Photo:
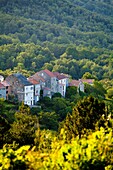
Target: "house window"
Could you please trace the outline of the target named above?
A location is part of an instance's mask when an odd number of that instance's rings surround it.
[[[63,85],[63,89],[64,91],[64,87]]]
[[[64,95],[64,90],[63,92],[63,97]]]
[[[34,87],[31,87],[31,91],[33,88]]]
[[[36,93],[38,93],[38,90],[36,90]]]
[[[28,93],[26,93],[26,96],[28,96]]]

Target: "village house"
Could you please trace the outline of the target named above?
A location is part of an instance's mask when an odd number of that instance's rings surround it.
[[[56,72],[54,72],[55,77],[56,76],[58,83],[58,91],[64,98],[66,93],[66,88],[68,87],[69,77],[66,75],[62,73]]]
[[[39,76],[43,77],[43,78],[45,81],[45,87],[43,89],[43,95],[46,96],[50,97],[51,98],[53,94],[58,92],[63,96],[61,97],[65,97],[66,89],[68,85],[69,77],[66,75],[62,73],[56,72],[50,72],[50,71],[46,69],[47,70],[43,70],[37,73]]]
[[[86,83],[90,85],[93,85],[94,81],[94,79],[78,79],[84,83]]]
[[[3,97],[3,95],[5,99],[8,99],[8,95],[10,94],[14,95],[15,99],[17,96],[18,101],[24,101],[24,104],[26,104],[30,106],[32,105],[36,105],[42,96],[44,97],[46,96],[50,98],[51,98],[53,94],[58,92],[59,93],[63,96],[61,97],[65,97],[67,87],[70,86],[76,86],[78,92],[80,91],[84,92],[84,83],[88,83],[88,84],[92,85],[94,81],[94,79],[87,79],[71,80],[69,83],[69,75],[67,75],[63,73],[56,72],[52,72],[46,69],[44,70],[42,70],[36,73],[30,77],[28,78],[24,77],[23,75],[19,73],[13,74],[7,77],[5,81],[3,81],[3,77],[1,77],[2,80],[0,89],[1,89],[0,97]],[[42,93],[41,91],[42,89]]]
[[[45,79],[38,75],[38,72],[36,73],[29,78],[32,78],[39,82],[40,84],[41,89],[43,89],[45,86]]]
[[[58,92],[58,81],[56,77],[53,73],[54,72],[50,72],[50,71],[46,69],[47,70],[41,70],[40,72],[36,73],[45,80],[45,87],[43,88],[44,90],[44,97],[46,93],[47,94],[48,94],[50,98],[51,98],[54,93]]]
[[[0,77],[0,83],[3,84],[4,88],[5,86],[6,92],[6,98],[4,99],[8,100],[8,96],[11,94],[11,90],[10,85],[5,79],[4,81],[4,78],[1,74]]]
[[[80,80],[71,80],[69,84],[69,86],[73,86],[77,87],[77,91],[79,92],[80,91],[84,92],[84,83]]]
[[[94,81],[94,79],[81,79],[77,80],[71,80],[69,84],[69,86],[76,86],[77,88],[78,93],[80,91],[84,92],[85,91],[84,87],[84,83],[86,83],[90,85],[93,85]]]
[[[28,78],[28,81],[32,83],[34,86],[34,104],[38,104],[36,103],[39,101],[40,97],[40,93],[41,87],[40,82],[33,77],[32,76]]]
[[[6,89],[4,85],[0,82],[0,98],[2,98],[6,100]]]
[[[47,97],[46,96],[50,98],[51,98],[53,93],[52,93],[50,88],[46,87],[44,87],[43,90],[43,97]]]
[[[21,74],[19,73],[15,73],[17,74],[13,74],[7,77],[6,80],[11,86],[11,94],[18,98],[18,101],[21,101],[19,102],[23,101],[25,105],[26,104],[29,105],[29,106],[34,104],[34,85],[28,81],[26,77],[25,77]]]
[[[10,99],[9,98],[10,93],[11,95],[11,87],[9,83],[5,80],[1,82],[5,87],[6,89],[6,100]]]

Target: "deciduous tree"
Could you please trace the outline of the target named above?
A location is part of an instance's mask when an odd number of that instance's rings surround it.
[[[68,139],[70,139],[78,135],[80,137],[88,131],[86,130],[95,130],[96,127],[104,126],[106,115],[105,107],[105,103],[100,101],[99,100],[95,98],[90,96],[91,97],[86,97],[82,100],[78,102],[76,106],[74,108],[72,112],[72,114],[68,114],[65,121],[64,122],[64,128]]]
[[[6,141],[9,143],[13,143],[11,142],[15,141],[21,145],[28,144],[33,144],[35,136],[35,131],[38,127],[38,120],[36,116],[32,116],[30,113],[30,111],[29,107],[26,106],[22,103],[21,107],[20,107],[18,112],[15,113],[15,120],[11,126],[11,127],[8,134],[7,133]]]

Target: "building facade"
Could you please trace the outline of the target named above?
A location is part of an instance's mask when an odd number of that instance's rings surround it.
[[[28,81],[26,77],[25,78],[22,74],[18,73],[15,73],[17,74],[13,74],[7,77],[6,80],[10,85],[11,87],[11,94],[15,96],[15,99],[17,96],[18,101],[21,102],[23,101],[25,103],[23,104],[32,105],[34,104],[34,85]]]
[[[10,84],[6,81],[2,81],[1,83],[5,86],[6,90],[6,100],[10,99],[9,98],[9,95],[11,95],[11,88]]]
[[[28,80],[30,82],[34,85],[34,104],[38,104],[36,103],[38,102],[40,98],[40,94],[41,86],[39,81],[38,81],[33,77],[29,77]]]
[[[65,97],[66,91],[67,86],[68,88],[69,79],[70,78],[62,73],[54,72],[55,77],[56,76],[58,84],[58,91],[56,92],[58,92],[63,96],[61,97]]]
[[[53,73],[46,69],[47,70],[41,70],[40,72],[36,73],[45,80],[45,87],[43,88],[44,92],[44,94],[48,93],[47,94],[49,93],[50,99],[54,93],[58,92],[58,81],[56,77]],[[47,93],[46,91],[47,89]]]
[[[79,92],[80,91],[84,92],[84,82],[83,84],[82,80],[71,80],[71,83],[70,81],[69,86],[73,86],[77,87],[77,91]]]
[[[0,85],[0,98],[4,98],[2,99],[6,100],[6,88],[1,82]]]

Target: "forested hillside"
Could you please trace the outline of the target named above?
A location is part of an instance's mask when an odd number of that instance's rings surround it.
[[[109,78],[112,79],[113,77],[113,9],[113,0],[99,0],[95,1],[91,0],[35,0],[9,0],[11,1],[4,0],[0,0],[0,46],[0,73],[6,75],[12,72],[20,71],[27,75],[40,70],[44,68],[47,68],[52,71],[57,71],[66,73],[70,74],[74,78],[78,79],[83,76],[85,72],[88,72],[99,79]]]

